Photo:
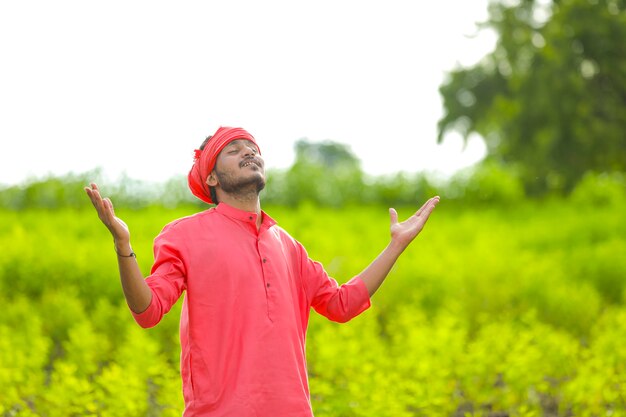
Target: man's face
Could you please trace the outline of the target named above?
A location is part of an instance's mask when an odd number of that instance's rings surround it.
[[[264,162],[260,155],[257,147],[253,142],[243,139],[238,139],[229,143],[220,153],[217,158],[214,170],[207,181],[208,185],[213,186],[218,185],[225,192],[233,194],[238,194],[253,191],[259,192],[265,187],[265,179]]]

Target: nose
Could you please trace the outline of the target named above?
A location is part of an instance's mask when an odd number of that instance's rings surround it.
[[[256,155],[256,150],[253,148],[249,146],[245,146],[244,149],[244,156],[247,157]]]

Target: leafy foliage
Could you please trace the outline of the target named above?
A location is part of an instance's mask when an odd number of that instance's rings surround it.
[[[267,185],[260,196],[264,204],[295,207],[306,204],[336,208],[359,204],[384,204],[390,206],[412,206],[435,195],[440,195],[448,201],[467,203],[512,204],[524,198],[524,190],[516,171],[494,164],[478,165],[461,172],[452,178],[444,181],[432,178],[423,173],[399,173],[374,177],[364,174],[357,163],[329,167],[314,161],[297,161],[288,171],[270,170],[267,174]],[[164,183],[153,184],[123,177],[113,182],[101,177],[97,171],[80,174],[69,174],[64,176],[30,179],[19,185],[0,187],[0,208],[19,210],[31,208],[55,209],[69,207],[77,210],[90,209],[82,189],[91,182],[96,182],[117,207],[141,209],[159,206],[168,209],[188,207],[198,210],[207,207],[189,193],[186,177],[175,177]],[[615,194],[625,194],[626,190],[615,187]]]
[[[626,355],[624,343],[626,324],[626,284],[624,200],[613,199],[611,204],[581,204],[559,199],[542,203],[521,201],[503,209],[480,205],[461,207],[441,202],[418,241],[406,251],[374,299],[371,309],[347,324],[338,325],[313,314],[308,332],[307,349],[313,407],[317,416],[520,416],[619,415],[624,411]],[[93,213],[67,209],[53,210],[0,211],[0,302],[5,307],[0,319],[0,416],[176,416],[182,411],[182,397],[178,369],[178,303],[156,328],[143,330],[135,324],[123,300],[110,238]],[[331,275],[343,282],[357,273],[387,244],[387,208],[379,205],[351,207],[339,210],[304,203],[298,207],[266,207],[267,211],[307,247],[309,254],[323,263]],[[192,206],[169,210],[159,207],[131,210],[118,207],[118,214],[129,224],[142,271],[149,271],[152,239],[166,222],[198,210]],[[399,208],[401,218],[410,215],[414,208]]]
[[[446,113],[439,123],[439,140],[443,140],[447,130],[457,130],[466,137],[473,131],[485,137],[491,159],[514,166],[519,170],[527,190],[534,194],[556,191],[570,191],[587,171],[605,172],[624,171],[626,166],[626,50],[623,46],[626,35],[626,2],[619,0],[562,0],[548,3],[524,0],[516,2],[495,2],[490,5],[490,19],[483,26],[495,30],[499,37],[495,50],[473,67],[456,69],[449,74],[449,78],[440,88]]]

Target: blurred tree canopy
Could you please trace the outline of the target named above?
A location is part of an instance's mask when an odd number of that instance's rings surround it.
[[[490,161],[513,166],[521,177],[528,194],[541,195],[551,191],[570,192],[586,172],[613,172],[626,170],[626,0],[555,0],[549,4],[533,0],[492,2],[489,7],[489,19],[479,27],[494,29],[499,37],[495,49],[474,66],[452,70],[440,90],[444,102],[445,114],[439,122],[439,142],[449,130],[460,132],[466,139],[471,132],[479,133],[486,141]]]
[[[300,151],[292,167],[286,170],[268,170],[267,185],[261,196],[263,204],[295,207],[303,203],[336,208],[349,205],[370,204],[381,204],[391,207],[409,206],[414,207],[434,195],[440,195],[447,203],[478,206],[483,204],[504,206],[519,205],[526,197],[519,176],[512,170],[490,161],[460,171],[449,179],[432,177],[425,173],[410,173],[400,172],[390,175],[368,176],[360,169],[360,161],[352,154],[347,146],[335,142],[311,143],[303,140],[299,143]],[[124,176],[113,181],[104,177],[101,168],[79,174],[71,173],[61,176],[49,176],[42,178],[32,178],[19,185],[0,185],[0,209],[19,210],[32,208],[53,209],[69,208],[93,210],[83,188],[95,181],[118,208],[139,209],[154,206],[169,208],[192,205],[202,209],[207,206],[192,195],[188,188],[186,175],[176,176],[163,183],[144,182]],[[594,204],[617,205],[626,201],[626,174],[617,172],[611,174],[590,172],[585,175],[570,196],[578,205]]]
[[[386,204],[390,206],[415,205],[440,192],[424,173],[409,174],[400,172],[394,175],[374,177],[366,175],[361,168],[361,163],[347,145],[333,141],[315,142],[302,139],[295,144],[296,157],[292,166],[285,170],[272,169],[267,171],[267,185],[263,191],[262,198],[264,204],[289,206],[293,207],[305,203],[321,206],[340,207],[352,204]],[[110,197],[116,206],[139,209],[154,205],[169,207],[189,204],[206,207],[191,194],[188,188],[186,175],[174,177],[164,183],[148,183],[132,179],[125,175],[113,182],[104,177],[101,168],[80,174],[73,173],[56,177],[32,178],[19,185],[4,186],[0,183],[0,209],[19,210],[36,207],[51,209],[70,207],[92,209],[83,189],[91,182],[96,182],[106,195]],[[463,197],[455,188],[456,196]]]
[[[311,142],[305,139],[301,139],[294,144],[296,157],[294,163],[287,173],[285,195],[290,197],[286,203],[293,204],[300,200],[309,200],[318,204],[341,205],[345,203],[357,202],[364,189],[363,175],[358,158],[352,152],[347,145],[331,141],[317,142]]]

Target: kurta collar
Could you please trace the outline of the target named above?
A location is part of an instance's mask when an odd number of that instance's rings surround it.
[[[256,225],[257,215],[256,213],[242,210],[238,209],[227,204],[222,202],[220,202],[215,208],[219,213],[233,219],[254,225]],[[276,224],[276,221],[263,211],[261,211],[262,219],[261,229],[269,228]]]

